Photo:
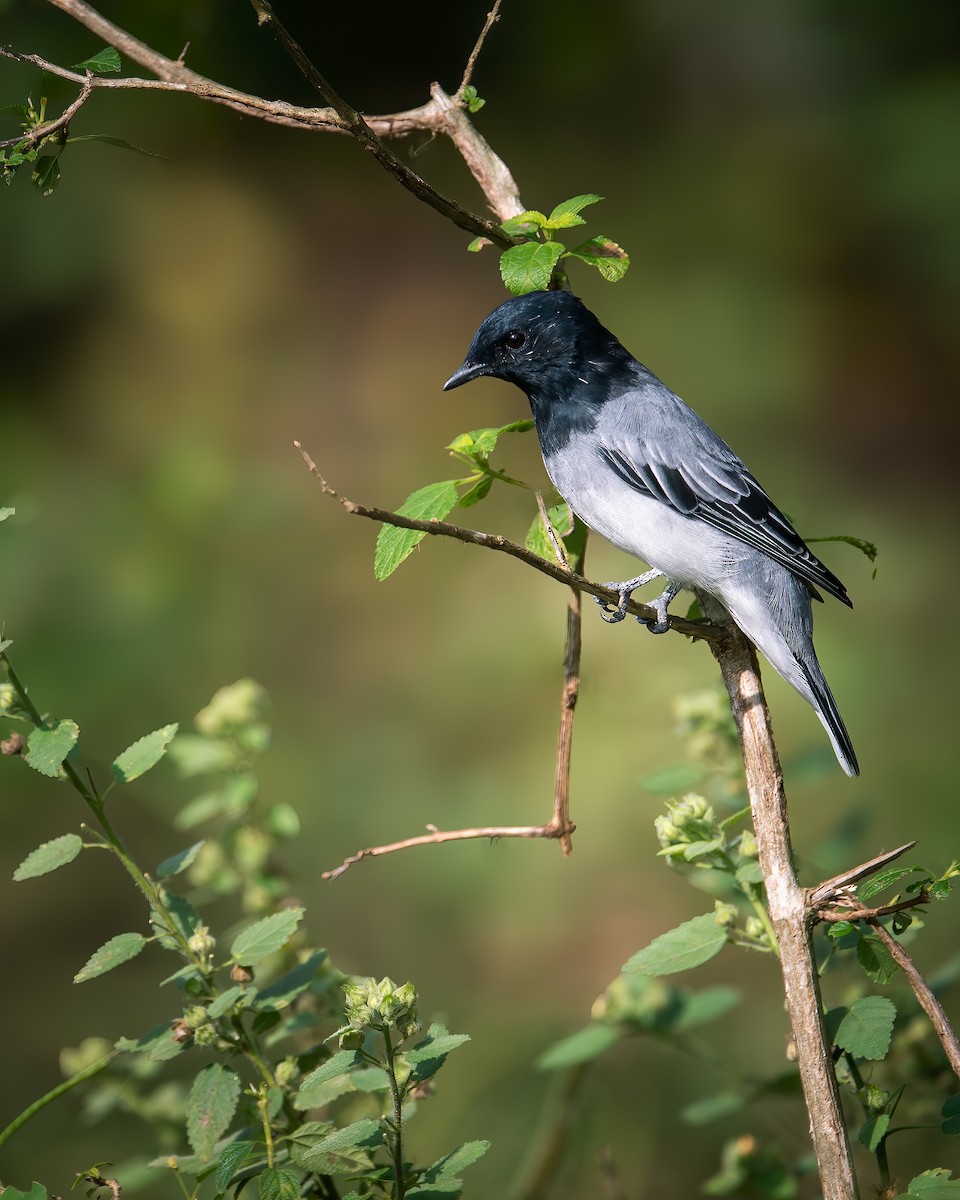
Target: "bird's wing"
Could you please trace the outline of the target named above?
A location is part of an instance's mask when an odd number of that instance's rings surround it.
[[[657,381],[657,394],[649,404],[648,397],[633,392],[613,409],[620,409],[612,421],[600,421],[601,457],[622,480],[643,494],[670,506],[676,511],[705,522],[764,553],[805,581],[818,600],[818,587],[853,607],[842,582],[811,552],[792,525],[737,456],[701,418]]]

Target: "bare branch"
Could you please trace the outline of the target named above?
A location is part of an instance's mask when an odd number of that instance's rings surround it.
[[[806,1106],[811,1119],[810,1130],[819,1169],[824,1200],[856,1200],[858,1192],[829,1045],[823,1025],[819,982],[806,896],[795,874],[782,773],[763,692],[755,649],[732,623],[727,623],[723,640],[709,644],[726,685],[739,736],[771,922],[777,937],[788,1010]]]
[[[843,872],[825,881],[816,887],[808,890],[808,906],[813,909],[819,909],[824,903],[829,901],[844,889],[876,873],[916,846],[916,841],[911,841],[889,852],[883,852],[867,862]]]
[[[960,1079],[960,1041],[952,1027],[941,1004],[916,966],[905,947],[874,917],[866,921],[888,949],[895,962],[904,972],[921,1006],[931,1022],[954,1072]]]
[[[321,475],[315,463],[298,440],[294,445],[326,494],[336,499],[347,512],[381,523],[453,539],[508,554],[559,582],[586,592],[610,604],[619,603],[619,594],[605,586],[587,579],[573,571],[568,571],[502,536],[474,530],[440,521],[421,521],[379,508],[368,507],[350,500],[336,492]],[[723,634],[715,625],[690,621],[669,615],[669,627],[684,636],[715,643]],[[657,614],[648,606],[630,600],[625,611],[645,621],[657,620]]]
[[[468,58],[462,79],[457,92],[457,96],[462,96],[463,91],[471,82],[476,63],[485,41],[492,27],[498,20],[502,0],[495,0],[492,9],[488,13],[482,30]]]
[[[418,846],[435,845],[456,841],[482,839],[523,838],[560,839],[572,832],[575,827],[559,828],[552,821],[545,825],[517,826],[489,826],[448,831],[443,831],[432,827],[428,833],[408,838],[392,843],[366,848],[347,858],[338,867],[322,872],[321,878],[331,880],[337,878],[353,865],[366,858],[376,857]]]

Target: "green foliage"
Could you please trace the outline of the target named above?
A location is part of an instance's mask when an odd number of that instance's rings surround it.
[[[649,975],[666,975],[691,969],[704,963],[718,954],[728,940],[728,932],[725,926],[719,923],[714,913],[707,913],[692,919],[657,937],[646,947],[635,953],[624,965],[623,970],[628,973],[634,971]]]
[[[466,107],[471,115],[476,113],[482,109],[487,102],[477,94],[477,89],[472,85],[468,85],[463,88],[459,94],[459,98]]]
[[[119,52],[114,47],[105,47],[94,55],[78,63],[72,65],[71,69],[78,72],[89,72],[95,75],[103,75],[120,72],[122,64]]]
[[[878,1060],[884,1058],[889,1048],[896,1014],[896,1007],[888,998],[879,996],[866,996],[855,1001],[844,1014],[833,1038],[835,1046],[859,1058]]]
[[[907,1192],[899,1194],[894,1200],[960,1200],[960,1179],[955,1180],[951,1178],[952,1172],[945,1168],[935,1168],[924,1172],[910,1181]]]
[[[469,474],[463,478],[430,484],[415,491],[395,510],[398,515],[421,521],[443,521],[456,506],[471,507],[483,499],[497,480],[515,486],[527,488],[525,484],[492,467],[489,460],[501,436],[508,433],[525,432],[533,428],[533,419],[522,419],[497,427],[479,429],[458,435],[446,448],[453,459],[468,469]],[[413,551],[426,535],[426,531],[406,528],[385,523],[381,526],[376,543],[374,561],[375,578],[381,581],[389,577]]]
[[[561,260],[575,258],[593,267],[609,282],[616,282],[623,278],[629,266],[629,256],[614,240],[602,235],[595,236],[571,248],[556,238],[558,232],[585,224],[581,210],[604,199],[596,194],[583,194],[561,202],[547,215],[537,210],[528,210],[503,222],[500,228],[520,243],[501,252],[500,273],[505,286],[517,296],[558,285],[561,280]],[[468,250],[477,251],[487,244],[486,239],[476,238],[469,245]]]
[[[172,724],[136,741],[113,764],[111,781],[101,794],[92,774],[64,768],[66,753],[77,745],[77,725],[40,714],[4,654],[0,716],[29,724],[29,765],[69,781],[94,817],[85,841],[73,833],[52,839],[28,855],[15,872],[17,881],[39,877],[69,863],[89,844],[109,850],[147,902],[148,931],[120,932],[95,951],[74,978],[78,984],[95,979],[135,958],[152,940],[175,966],[162,982],[170,1016],[139,1035],[118,1037],[113,1046],[97,1038],[62,1057],[72,1076],[0,1131],[0,1143],[61,1093],[83,1082],[86,1115],[92,1121],[117,1110],[143,1117],[156,1128],[164,1152],[148,1165],[201,1183],[210,1176],[218,1194],[238,1195],[254,1179],[260,1200],[337,1196],[332,1179],[348,1180],[358,1197],[386,1200],[402,1195],[457,1197],[462,1189],[461,1173],[486,1152],[487,1142],[467,1142],[426,1166],[409,1162],[402,1149],[403,1127],[428,1095],[427,1082],[469,1038],[435,1023],[421,1036],[413,984],[344,976],[333,967],[325,950],[309,946],[302,907],[279,903],[288,886],[271,861],[276,840],[299,828],[290,806],[260,805],[253,764],[270,742],[264,691],[248,678],[220,690],[194,720],[194,732],[179,735]],[[209,827],[202,839],[163,860],[151,877],[138,866],[105,818],[104,799],[118,781],[130,786],[167,753],[186,781],[201,779],[207,798],[201,818],[195,800],[192,819]],[[203,906],[237,894],[243,911],[263,914],[226,936],[213,930]],[[479,462],[493,449],[502,430],[476,431],[457,451]],[[105,1185],[100,1164],[79,1173],[93,1198]],[[174,1057],[180,1067],[174,1080],[158,1077]],[[46,1191],[35,1184],[29,1200],[45,1200]],[[343,1047],[332,1054],[327,1044],[339,1035]],[[191,1152],[172,1155],[171,1139]],[[3,759],[5,770],[15,766],[16,755]],[[187,885],[185,895],[172,891],[173,884]]]

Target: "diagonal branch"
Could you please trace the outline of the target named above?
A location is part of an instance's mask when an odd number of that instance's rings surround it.
[[[508,554],[555,580],[588,593],[609,604],[619,603],[619,594],[611,589],[545,559],[501,535],[487,533],[436,520],[425,521],[406,517],[392,511],[363,505],[350,500],[336,492],[325,480],[309,454],[297,440],[293,442],[310,471],[318,480],[324,493],[336,499],[348,513],[364,517],[380,523],[452,539]],[[690,621],[679,617],[668,616],[669,627],[685,636],[713,643],[724,635],[715,625]],[[625,611],[645,621],[656,621],[659,617],[652,607],[630,600]]]
[[[462,96],[465,89],[470,85],[477,60],[492,26],[499,20],[499,11],[503,0],[495,0],[492,8],[488,13],[482,30],[468,58],[462,79],[457,91],[457,96]]]
[[[56,119],[36,125],[28,129],[18,138],[0,140],[0,149],[15,146],[22,148],[33,146],[47,137],[61,129],[66,129],[73,117],[89,97],[92,91],[94,77],[89,73],[79,77],[82,81],[80,94]]]

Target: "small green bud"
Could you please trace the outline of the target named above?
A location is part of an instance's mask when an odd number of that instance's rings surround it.
[[[745,922],[745,932],[750,937],[759,940],[765,940],[767,936],[767,932],[766,927],[761,919],[754,915],[750,915]]]
[[[209,1020],[207,1013],[206,1008],[198,1005],[187,1008],[184,1013],[182,1018],[184,1023],[189,1029],[196,1030],[201,1026],[207,1024]]]
[[[747,829],[741,834],[739,846],[740,854],[742,858],[755,859],[758,855],[758,848],[755,834],[752,829]]]
[[[197,1046],[206,1047],[210,1047],[217,1046],[220,1041],[220,1036],[215,1026],[211,1023],[207,1023],[196,1029],[194,1033],[194,1039]]]
[[[200,924],[188,940],[188,949],[196,955],[206,958],[213,952],[216,946],[216,938],[210,934],[209,927]]]
[[[662,850],[669,854],[678,852],[679,848],[695,843],[711,841],[719,837],[720,833],[713,808],[703,796],[692,793],[683,797],[680,801],[672,800],[667,802],[667,812],[655,819],[655,827]]]
[[[300,1073],[300,1068],[295,1058],[291,1057],[287,1057],[278,1064],[275,1070],[276,1080],[280,1087],[285,1088],[292,1086],[299,1077]]]
[[[266,691],[252,679],[246,678],[218,690],[206,707],[197,714],[194,723],[199,731],[209,736],[217,736],[253,722],[259,717],[266,704]]]
[[[729,928],[735,925],[739,916],[739,911],[736,905],[718,900],[715,903],[715,918],[718,925]]]
[[[883,1088],[868,1083],[863,1089],[861,1094],[864,1105],[870,1112],[877,1113],[885,1110],[891,1098],[891,1093]]]

